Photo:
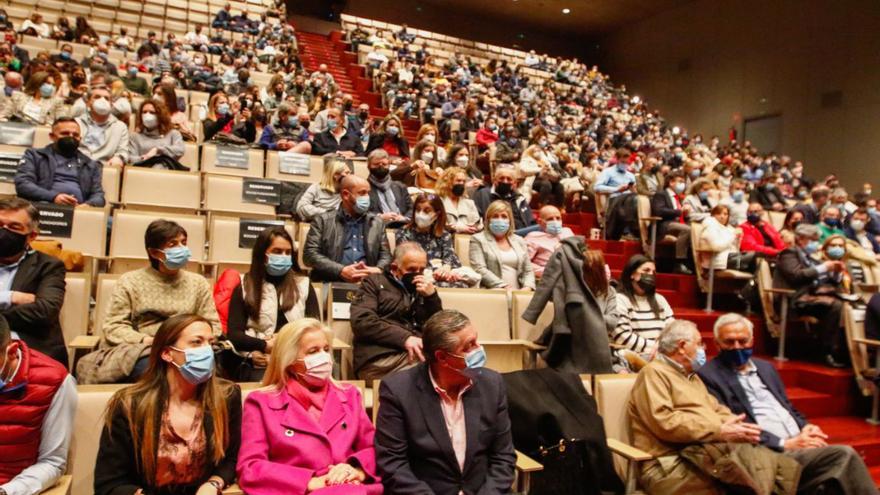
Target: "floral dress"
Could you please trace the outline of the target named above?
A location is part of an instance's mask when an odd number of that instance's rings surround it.
[[[404,227],[397,231],[396,238],[396,245],[406,242],[414,242],[420,245],[426,253],[429,267],[439,264],[446,265],[452,269],[460,268],[462,265],[454,249],[453,239],[450,233],[444,231],[440,237],[435,236],[431,231],[423,233],[417,231],[411,227]],[[468,287],[467,283],[463,281],[453,282],[438,281],[434,281],[436,286],[446,288],[464,288]]]

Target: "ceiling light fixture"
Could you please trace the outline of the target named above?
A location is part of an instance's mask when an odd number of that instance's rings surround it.
[[[564,14],[568,14],[572,11],[568,8],[564,8],[563,10],[562,8],[562,13]]]

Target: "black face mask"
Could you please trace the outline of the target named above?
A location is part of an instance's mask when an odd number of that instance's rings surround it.
[[[366,120],[368,118],[369,114],[368,112],[364,111],[363,111],[359,113],[359,115],[362,120]]]
[[[461,196],[464,194],[465,190],[465,185],[463,184],[454,184],[451,189],[452,193],[456,196]]]
[[[9,257],[14,256],[24,251],[26,244],[28,235],[14,232],[4,228],[0,228],[0,257],[6,258]]]
[[[59,154],[63,156],[68,158],[73,157],[76,153],[80,144],[78,140],[72,137],[68,136],[59,139],[56,143],[56,148]]]
[[[414,278],[420,274],[416,273],[406,273],[400,278],[401,282],[407,291],[411,293],[414,293],[416,289],[416,284],[415,286]]]
[[[379,168],[370,169],[370,175],[379,180],[383,180],[387,177],[389,173],[389,169],[386,167],[381,167]]]
[[[505,197],[511,194],[512,190],[512,185],[508,183],[498,183],[495,187],[496,193],[500,196]]]
[[[642,274],[637,282],[638,286],[644,291],[646,295],[651,295],[655,293],[656,289],[656,279],[655,275],[651,274]]]

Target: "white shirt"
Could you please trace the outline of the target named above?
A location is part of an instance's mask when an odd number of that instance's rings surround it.
[[[512,289],[516,290],[520,289],[519,283],[518,270],[519,259],[516,251],[512,248],[508,250],[503,250],[499,248],[499,260],[501,267],[501,277],[505,284],[509,286]]]

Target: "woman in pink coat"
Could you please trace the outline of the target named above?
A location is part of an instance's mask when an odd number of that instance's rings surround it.
[[[376,472],[373,442],[374,428],[365,412],[360,394],[356,387],[337,384],[330,377],[333,364],[330,352],[330,333],[318,320],[306,318],[286,325],[278,333],[263,381],[264,387],[249,394],[245,402],[242,423],[242,442],[237,467],[239,485],[249,495],[283,495],[317,493],[322,495],[345,494],[381,494],[383,490]]]

